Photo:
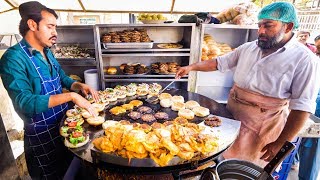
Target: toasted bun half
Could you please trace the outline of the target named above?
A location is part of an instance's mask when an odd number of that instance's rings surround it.
[[[96,116],[98,117],[91,117],[86,119],[86,120],[88,123],[89,124],[95,126],[97,126],[103,124],[105,120],[104,117],[100,116]]]
[[[180,109],[178,112],[178,116],[181,117],[182,117],[186,119],[190,120],[194,118],[194,112],[192,110],[188,109]]]
[[[209,115],[210,113],[209,109],[204,107],[203,107],[199,106],[201,107],[196,107],[192,109],[192,110],[196,116],[200,117],[204,117]]]
[[[191,110],[196,107],[199,107],[200,106],[198,102],[191,100],[189,101],[188,101],[185,103],[186,107],[186,109],[190,109]]]
[[[173,111],[178,111],[182,109],[185,109],[185,104],[180,102],[173,102],[171,108]]]
[[[184,97],[182,96],[173,96],[171,100],[174,102],[179,102],[184,103]]]
[[[81,147],[85,145],[89,142],[89,135],[86,135],[85,139],[86,140],[82,142],[75,145],[71,143],[66,139],[68,138],[65,138],[64,143],[66,147],[71,148],[77,148]]]
[[[161,100],[166,99],[171,99],[172,97],[172,95],[168,93],[161,93],[159,96],[160,101]]]
[[[70,109],[68,110],[67,110],[66,114],[68,117],[72,117],[75,116],[80,115],[78,111],[75,109]]]
[[[109,120],[106,121],[102,124],[102,128],[105,129],[107,129],[109,127],[115,126],[119,124],[119,121]]]
[[[160,105],[163,107],[167,108],[172,106],[172,101],[169,99],[163,99],[160,101]]]
[[[105,108],[105,104],[101,103],[94,103],[92,104],[93,108],[95,108],[96,111],[99,112],[103,111]]]

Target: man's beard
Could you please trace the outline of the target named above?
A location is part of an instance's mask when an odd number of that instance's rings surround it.
[[[261,35],[258,37],[258,41],[257,45],[262,49],[270,49],[275,47],[280,43],[283,38],[285,34],[283,29],[281,29],[281,31],[279,33],[272,37],[267,37],[263,35]],[[268,40],[260,40],[260,38],[265,38]]]

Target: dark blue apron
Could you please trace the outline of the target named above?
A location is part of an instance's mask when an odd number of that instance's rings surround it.
[[[59,157],[63,151],[61,151],[63,144],[59,134],[59,123],[63,117],[65,113],[68,108],[68,104],[66,103],[50,108],[45,112],[40,113],[33,116],[29,122],[25,122],[25,144],[27,164],[31,161],[33,165],[28,167],[31,177],[34,171],[36,172],[36,176],[40,176],[41,179],[59,179],[61,178],[58,172],[59,167],[63,166],[59,161]],[[58,75],[52,77],[48,77],[44,76],[40,67],[37,62],[36,58],[30,53],[27,47],[23,44],[19,43],[21,47],[30,60],[34,66],[41,80],[41,91],[40,95],[52,95],[61,94],[62,92],[61,82],[60,78],[59,73],[55,73]],[[50,61],[49,57],[48,60],[58,72],[57,65]]]

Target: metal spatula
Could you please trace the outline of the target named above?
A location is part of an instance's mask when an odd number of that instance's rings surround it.
[[[165,91],[168,87],[176,81],[176,79],[171,82],[165,87],[156,95],[153,96],[146,99],[145,101],[149,103],[152,103],[158,100],[159,96],[158,98],[159,94],[160,94]]]

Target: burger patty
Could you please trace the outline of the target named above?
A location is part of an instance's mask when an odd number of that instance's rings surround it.
[[[147,122],[151,122],[156,120],[154,116],[151,114],[145,114],[141,116],[141,120]]]
[[[136,120],[140,119],[142,115],[141,113],[136,111],[133,111],[128,114],[128,115],[131,119]]]
[[[168,126],[174,123],[172,122],[174,121],[167,121],[163,123],[163,125]]]
[[[221,119],[216,116],[211,116],[213,117],[208,117],[204,119],[204,124],[209,126],[212,127],[217,127],[221,126],[222,122]]]
[[[152,109],[150,107],[144,106],[140,106],[142,107],[139,107],[137,111],[143,114],[148,114],[152,112]]]
[[[167,113],[163,112],[158,112],[154,115],[157,120],[166,120],[170,117],[169,116]]]

